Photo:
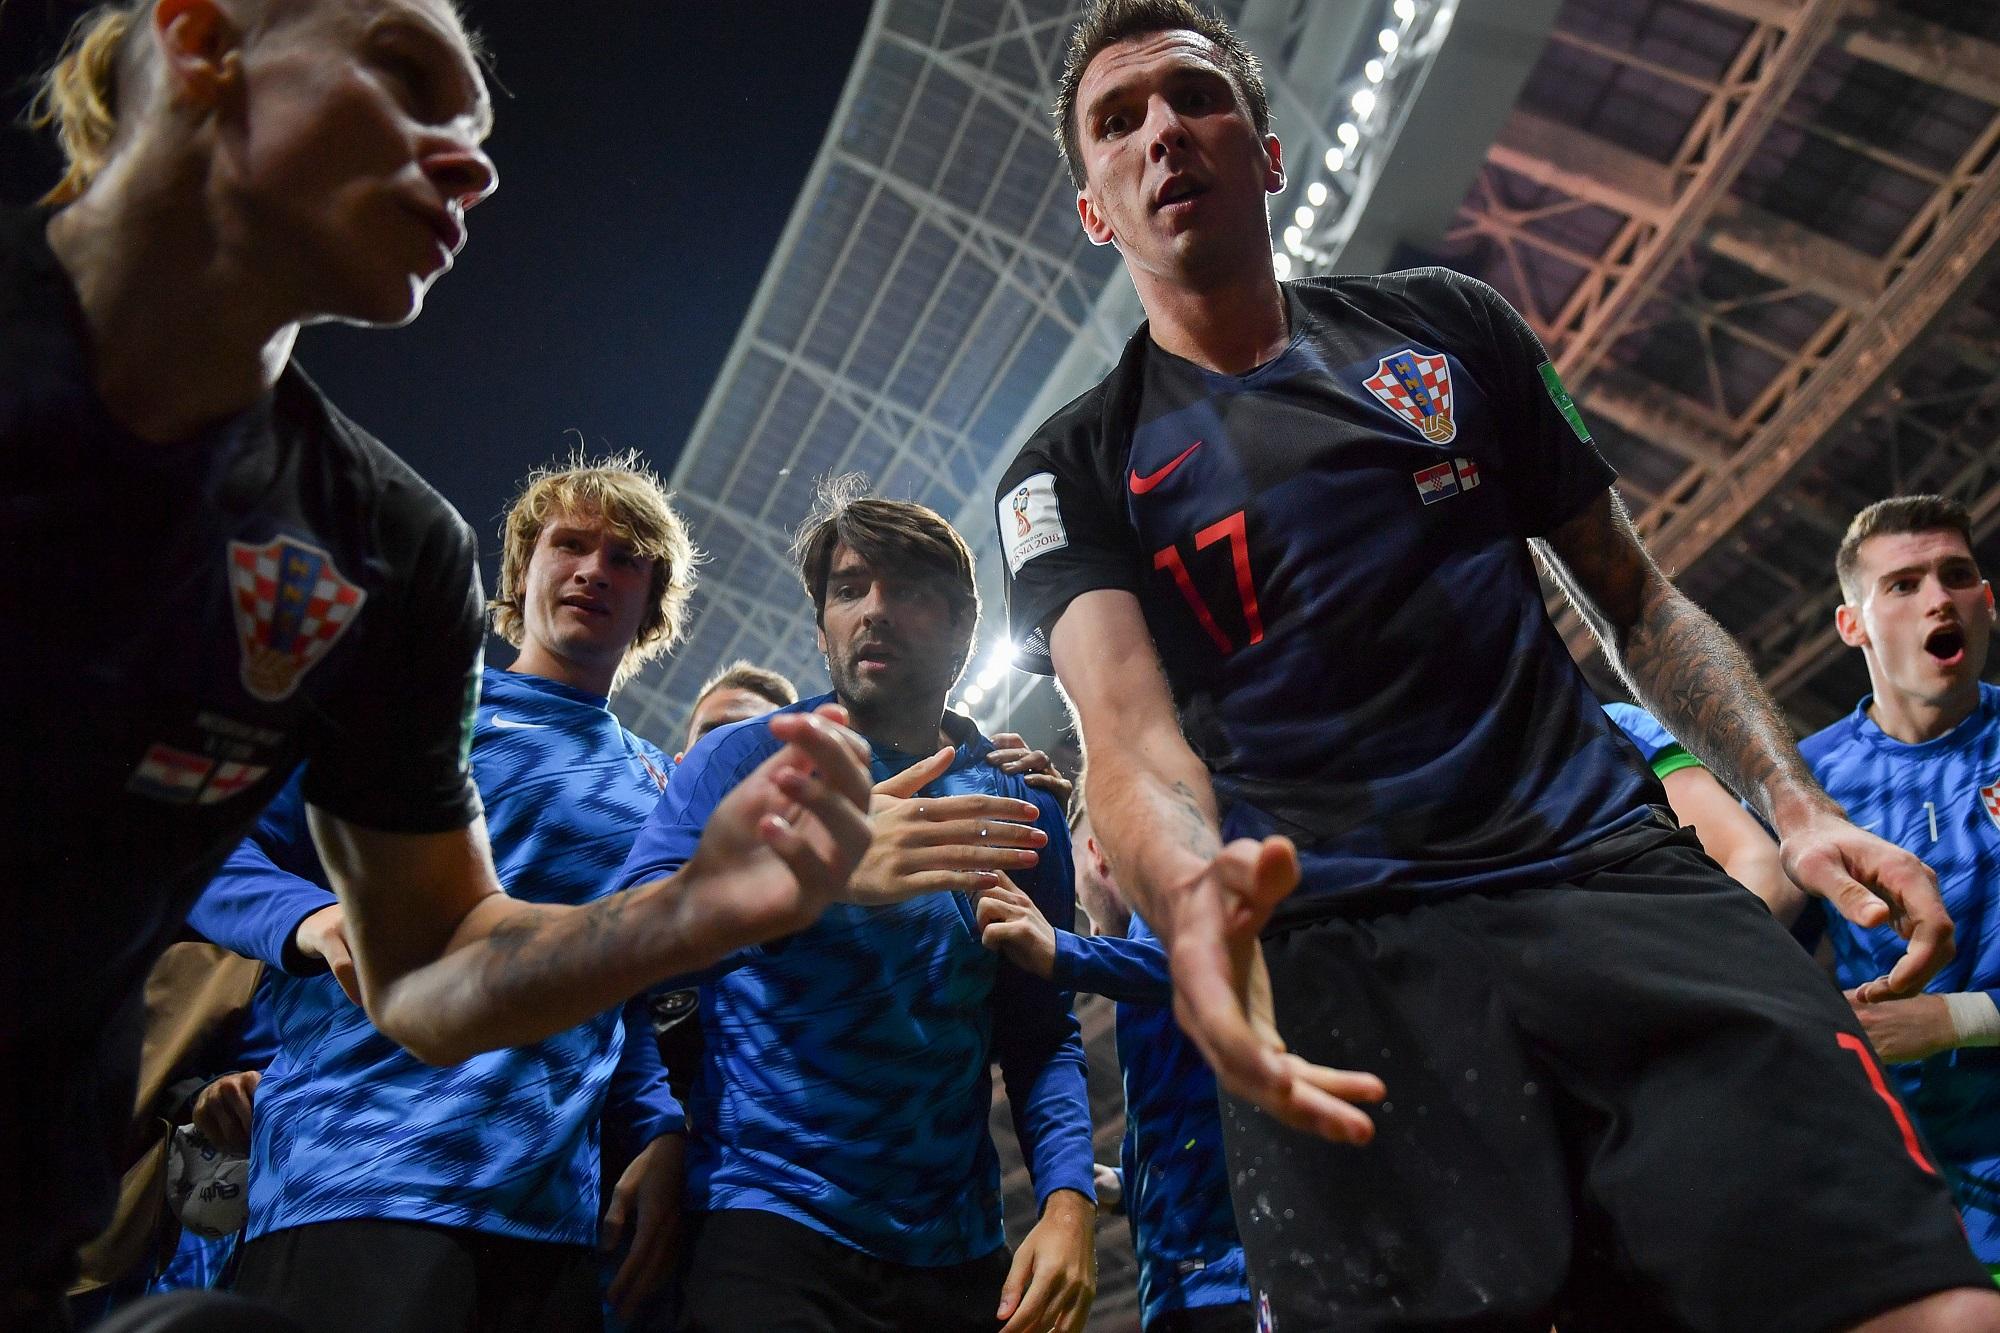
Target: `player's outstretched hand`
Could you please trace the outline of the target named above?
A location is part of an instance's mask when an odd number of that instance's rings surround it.
[[[1887,976],[1858,986],[1852,994],[1863,1005],[1916,994],[1954,955],[1954,927],[1942,903],[1934,872],[1913,854],[1834,815],[1821,815],[1782,840],[1779,853],[1786,873],[1801,888],[1832,903],[1843,917],[1863,927],[1890,925],[1907,943],[1906,951]]]
[[[1031,897],[1003,876],[1001,882],[976,894],[976,921],[983,947],[1000,954],[1024,971],[1046,980],[1053,977],[1056,949],[1055,931]]]
[[[770,719],[771,734],[784,744],[732,790],[711,814],[695,853],[677,877],[684,886],[675,899],[688,938],[713,957],[806,928],[840,895],[871,844],[866,811],[871,793],[866,744],[846,727],[846,710],[826,704],[812,713],[780,713]]]
[[[1021,734],[1009,732],[998,732],[989,737],[995,748],[987,754],[986,761],[1004,772],[1021,776],[1026,784],[1048,792],[1066,808],[1074,788],[1073,782],[1059,770],[1046,752],[1031,747]]]
[[[1031,803],[998,796],[975,795],[920,797],[917,793],[949,771],[956,751],[946,748],[875,786],[870,804],[871,848],[852,876],[843,900],[876,907],[939,891],[976,891],[1000,883],[1000,872],[1031,868],[1049,837],[1033,824],[1041,811]]]
[[[1365,1143],[1373,1136],[1373,1121],[1353,1103],[1382,1100],[1385,1085],[1373,1074],[1320,1067],[1288,1052],[1275,1027],[1269,980],[1257,935],[1276,906],[1299,882],[1297,852],[1288,838],[1270,837],[1260,841],[1243,838],[1227,845],[1174,903],[1169,954],[1177,1022],[1198,1047],[1227,1092],[1255,1104],[1290,1127],[1338,1142]]]

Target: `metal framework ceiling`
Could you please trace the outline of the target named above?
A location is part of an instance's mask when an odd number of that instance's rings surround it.
[[[1972,505],[1983,550],[2000,522],[1995,246],[2000,240],[2000,8],[1960,0],[1571,0],[1443,248],[1449,263],[1494,282],[1536,326],[1622,478],[1619,485],[1660,563],[1743,640],[1797,725],[1813,729],[1852,707],[1866,676],[1832,632],[1832,553],[1852,512],[1882,495],[1928,489],[1950,492]],[[1589,634],[1565,615],[1571,647],[1589,657]]]

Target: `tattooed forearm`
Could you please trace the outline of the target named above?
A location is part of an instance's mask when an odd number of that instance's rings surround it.
[[[1607,492],[1605,499],[1551,535],[1547,545],[1551,571],[1598,638],[1607,656],[1637,697],[1710,770],[1780,826],[1800,807],[1831,808],[1798,755],[1794,738],[1739,645],[1713,619],[1679,592],[1645,553],[1616,499]]]

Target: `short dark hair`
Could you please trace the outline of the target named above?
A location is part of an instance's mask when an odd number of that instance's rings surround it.
[[[955,619],[969,616],[975,627],[980,608],[971,552],[963,537],[936,511],[917,503],[871,496],[865,475],[851,473],[821,481],[813,511],[795,533],[791,549],[800,577],[815,608],[815,622],[823,625],[825,593],[835,547],[845,545],[876,568],[906,576],[931,576],[937,581]]]
[[[780,708],[796,703],[799,696],[793,683],[779,672],[757,665],[746,659],[737,659],[710,677],[699,690],[694,705],[697,710],[703,700],[718,690],[739,689],[758,696]]]
[[[1853,517],[1836,554],[1836,573],[1845,599],[1852,605],[1861,601],[1863,591],[1857,582],[1859,548],[1872,537],[1946,530],[1955,531],[1972,547],[1971,521],[1965,505],[1944,495],[1925,494],[1887,498],[1870,505]]]
[[[1071,33],[1054,109],[1056,139],[1075,189],[1083,190],[1087,177],[1077,140],[1076,99],[1082,77],[1095,56],[1110,45],[1155,32],[1185,30],[1207,39],[1216,47],[1217,63],[1243,98],[1259,139],[1269,134],[1270,112],[1260,61],[1226,22],[1187,0],[1092,0]]]

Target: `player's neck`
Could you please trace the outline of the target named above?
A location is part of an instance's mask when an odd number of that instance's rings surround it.
[[[1886,736],[1906,744],[1921,744],[1945,735],[1963,723],[1980,705],[1979,679],[1975,676],[1946,695],[1935,699],[1920,699],[1891,690],[1877,689],[1869,706],[1868,716]]]
[[[1289,316],[1283,292],[1266,261],[1234,279],[1198,287],[1169,283],[1153,275],[1133,275],[1148,316],[1152,340],[1165,351],[1207,369],[1224,374],[1244,374],[1280,355],[1290,338]]]
[[[276,383],[289,359],[299,325],[268,315],[265,295],[227,252],[198,206],[177,205],[163,194],[147,198],[107,180],[49,220],[47,241],[74,287],[89,333],[96,390],[111,416],[139,438],[161,443],[179,442],[250,407]]]
[[[508,668],[509,672],[538,676],[589,694],[608,697],[616,676],[617,664],[601,665],[574,661],[556,654],[531,638],[524,642],[514,662]]]
[[[838,702],[847,708],[853,729],[876,747],[910,755],[928,756],[948,742],[942,726],[944,703],[943,698],[920,701],[913,704],[884,699],[867,705],[839,697]]]

